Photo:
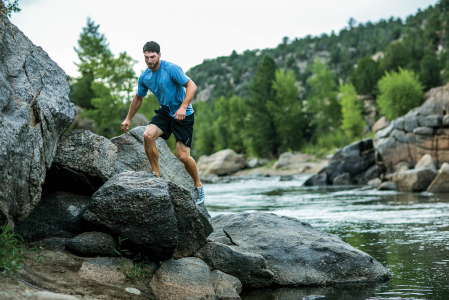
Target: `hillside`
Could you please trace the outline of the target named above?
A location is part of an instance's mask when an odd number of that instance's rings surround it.
[[[382,57],[382,52],[389,51],[396,55],[388,46],[394,41],[400,41],[409,53],[397,53],[402,56],[402,61],[397,63],[400,67],[413,69],[417,74],[422,73],[422,62],[426,51],[429,50],[439,54],[446,48],[445,27],[447,1],[443,0],[439,3],[415,14],[410,16],[405,20],[391,18],[374,23],[356,24],[354,19],[349,20],[348,25],[337,34],[333,33],[330,35],[324,34],[318,37],[307,36],[303,38],[290,40],[286,37],[276,48],[247,50],[240,54],[233,51],[231,55],[205,61],[189,70],[188,74],[199,87],[194,101],[205,101],[218,98],[222,96],[229,98],[233,95],[244,97],[248,95],[248,84],[254,76],[256,69],[264,55],[269,55],[274,59],[278,67],[295,72],[298,87],[300,91],[300,98],[305,100],[309,88],[306,83],[307,78],[311,75],[312,64],[317,57],[321,58],[335,74],[337,82],[341,80],[348,81],[359,60],[367,55],[371,56],[376,59]],[[382,72],[399,66],[384,64]],[[442,70],[445,64],[440,54],[440,63],[438,68]],[[427,89],[441,83],[426,84]]]

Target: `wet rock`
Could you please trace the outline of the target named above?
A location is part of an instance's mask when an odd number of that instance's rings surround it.
[[[230,149],[226,149],[217,152],[210,156],[201,156],[197,164],[199,174],[203,176],[215,174],[220,175],[227,175],[235,172],[245,167],[246,165],[246,161],[241,154],[240,156],[234,151]]]
[[[158,270],[157,270],[150,283],[150,287],[156,299],[167,300],[190,299],[194,300],[197,299],[216,299],[214,287],[213,288],[211,273],[208,266],[203,261],[198,258],[190,257],[189,257],[178,260],[170,259],[163,262]]]
[[[431,183],[427,190],[427,192],[434,193],[444,193],[449,192],[449,164],[447,163],[443,163],[443,164],[440,168],[437,175],[433,181]]]
[[[369,255],[346,244],[337,236],[325,233],[309,225],[294,218],[286,217],[263,213],[254,213],[237,216],[220,216],[216,219],[219,224],[227,224],[226,219],[235,221],[229,225],[225,225],[222,230],[241,251],[259,254],[263,256],[267,262],[268,269],[274,273],[274,283],[284,286],[296,286],[329,285],[340,283],[347,283],[379,281],[388,280],[390,275],[387,269]],[[220,230],[213,217],[211,221],[215,230]]]
[[[159,178],[153,178],[146,172],[125,171],[113,177],[92,196],[92,201],[84,217],[93,224],[117,237],[126,238],[132,243],[137,252],[141,251],[156,259],[163,260],[171,257],[178,258],[189,256],[206,243],[206,237],[212,232],[212,228],[206,218],[197,209],[189,192],[173,183]]]
[[[349,185],[351,184],[350,177],[349,173],[346,172],[346,173],[341,174],[334,178],[333,185]]]
[[[289,181],[293,180],[293,176],[291,175],[281,175],[279,181]]]
[[[92,280],[102,283],[107,283],[112,284],[121,283],[125,282],[126,277],[124,273],[129,272],[133,264],[132,260],[121,258],[100,257],[90,260],[84,261],[78,273],[80,277],[85,279]]]
[[[380,178],[376,178],[372,179],[367,183],[368,185],[369,186],[374,188],[378,188],[378,187],[382,182]]]
[[[98,256],[115,256],[116,254],[114,250],[118,246],[116,242],[112,236],[108,234],[101,232],[85,232],[69,240],[66,246],[68,250],[80,255],[93,257]]]
[[[304,182],[304,186],[323,186],[327,185],[327,179],[326,168],[324,168],[318,173],[310,177]]]
[[[103,137],[86,130],[73,130],[63,136],[58,144],[57,152],[47,176],[44,188],[46,192],[61,191],[66,191],[81,194],[85,194],[90,196],[113,175],[115,168],[115,162],[118,148],[107,139]]]
[[[0,196],[0,225],[7,221],[13,229],[16,221],[25,219],[41,199],[42,187],[46,177],[46,172],[52,163],[58,141],[61,135],[68,129],[76,114],[75,106],[70,102],[68,95],[70,90],[67,76],[61,68],[49,58],[47,53],[40,47],[35,46],[18,28],[11,23],[5,14],[0,14],[0,47],[1,51],[0,64],[0,125],[0,181],[2,185]]]
[[[239,294],[241,293],[242,289],[242,285],[240,281],[236,278],[232,276],[217,270],[211,272],[212,283],[214,288],[215,294],[218,300],[240,300]]]
[[[392,180],[394,183],[398,191],[414,191],[416,192],[426,190],[435,177],[437,172],[431,169],[412,169],[414,170],[403,171],[405,172],[396,173],[392,176]]]
[[[25,220],[18,222],[16,226],[16,232],[22,235],[25,240],[30,241],[38,240],[50,237],[71,238],[85,230],[85,224],[83,221],[82,216],[87,209],[91,199],[87,196],[64,192],[58,192],[44,195],[39,203]]]
[[[267,265],[265,259],[259,254],[244,252],[240,251],[238,247],[225,245],[220,243],[209,242],[195,253],[195,257],[199,258],[205,262],[214,270],[218,270],[238,278],[243,285],[253,287],[260,288],[270,286],[273,281],[274,274],[271,271],[267,270]]]
[[[386,182],[382,182],[377,188],[378,190],[383,191],[394,191],[396,190],[396,186],[395,186],[394,182],[390,181],[384,181]]]

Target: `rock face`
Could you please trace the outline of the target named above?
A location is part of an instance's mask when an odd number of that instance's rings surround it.
[[[24,221],[17,222],[16,227],[16,232],[22,235],[25,240],[30,241],[51,237],[71,238],[81,233],[85,228],[82,218],[82,216],[87,209],[90,202],[90,197],[86,196],[63,192],[57,192],[48,195],[44,195],[38,204]]]
[[[126,171],[113,177],[92,196],[92,201],[84,217],[90,222],[117,237],[126,238],[133,243],[137,250],[148,254],[151,259],[166,259],[171,257],[178,258],[189,256],[206,243],[206,238],[213,230],[206,218],[197,209],[188,191],[168,181],[153,178],[146,172],[140,172]]]
[[[226,149],[217,152],[210,156],[201,156],[197,164],[199,174],[204,176],[216,174],[219,175],[225,175],[230,174],[239,170],[246,166],[246,161],[242,155],[238,155],[234,151],[230,149]]]
[[[143,135],[147,126],[139,126],[120,136],[112,138],[111,141],[117,148],[117,157],[115,173],[113,174],[118,174],[124,171],[142,171],[151,172],[151,166],[145,153]],[[156,145],[159,152],[159,161],[161,177],[167,180],[169,180],[190,191],[193,198],[195,195],[193,181],[185,169],[183,165],[171,152],[166,143],[163,139],[159,138],[156,141]]]
[[[426,154],[431,155],[438,169],[445,162],[449,162],[449,123],[445,119],[448,113],[449,101],[449,85],[434,88],[427,92],[424,98],[425,102],[422,106],[414,109],[405,115],[391,122],[389,126],[377,132],[374,139],[374,146],[376,150],[376,162],[378,166],[378,170],[382,173],[388,174],[396,172],[396,166],[400,163],[407,164],[410,169]]]
[[[273,214],[259,213],[253,213],[234,216],[218,216],[210,220],[213,225],[215,221],[223,226],[222,230],[237,247],[242,251],[259,254],[265,258],[269,270],[274,273],[274,283],[284,286],[299,286],[330,285],[340,283],[346,283],[380,281],[388,280],[390,276],[389,271],[372,257],[342,241],[339,237],[319,231],[310,225],[293,218],[277,216]],[[216,223],[213,230],[220,230]]]
[[[75,192],[81,194],[91,195],[110,178],[114,173],[117,154],[117,147],[107,139],[103,137],[86,130],[72,130],[70,133],[64,134],[59,143],[53,163],[48,173],[44,188],[45,191],[62,191]]]
[[[207,299],[216,299],[215,292],[212,281],[211,273],[207,265],[201,259],[190,257],[177,260],[171,259],[164,261],[151,280],[150,287],[156,299],[167,300],[190,299],[194,300]]]
[[[11,24],[4,12],[0,12],[0,47],[1,51],[0,64],[0,127],[0,180],[2,187],[0,194],[0,224],[8,220],[13,228],[15,222],[24,219],[40,200],[42,189],[47,170],[51,165],[59,138],[70,125],[75,117],[76,111],[74,106],[69,100],[69,85],[67,76],[61,68],[48,57],[47,53],[40,48],[35,46],[17,27]]]

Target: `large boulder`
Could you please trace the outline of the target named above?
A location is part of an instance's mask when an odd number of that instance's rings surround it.
[[[213,285],[216,297],[219,300],[240,300],[239,294],[241,293],[242,289],[242,283],[236,278],[230,275],[217,270],[211,272],[212,283]]]
[[[122,135],[112,138],[111,141],[117,148],[117,159],[114,174],[118,174],[125,171],[143,171],[150,172],[152,171],[151,166],[145,152],[143,135],[147,126],[139,126]],[[156,144],[159,154],[159,164],[161,176],[164,179],[169,180],[190,191],[193,198],[195,195],[193,181],[181,162],[172,154],[166,143],[161,137],[156,140]]]
[[[225,215],[212,218],[210,223],[214,224],[216,220],[219,224],[224,225],[221,229],[241,251],[259,254],[264,257],[267,262],[268,269],[274,273],[274,283],[283,286],[302,286],[329,285],[341,283],[357,283],[389,280],[390,272],[371,256],[355,248],[344,242],[337,236],[325,233],[304,222],[293,218],[264,213],[253,213],[251,214],[243,214],[238,217]],[[216,223],[214,229],[219,230]]]
[[[163,262],[152,278],[150,283],[150,287],[156,299],[165,300],[174,300],[185,299],[192,300],[211,299],[216,299],[211,273],[208,266],[203,261],[198,258],[190,257],[189,257],[178,260],[170,259]]]
[[[431,183],[427,190],[427,192],[436,193],[440,193],[445,192],[445,193],[449,192],[449,164],[447,163],[443,163],[438,172],[438,173],[435,178]]]
[[[23,220],[37,204],[40,200],[47,169],[49,169],[56,151],[56,146],[60,137],[71,124],[76,114],[75,106],[69,101],[69,86],[68,77],[60,67],[48,57],[47,53],[41,48],[36,46],[15,26],[11,24],[4,11],[0,11],[0,18],[0,125],[0,180],[1,184],[0,197],[0,224],[9,221],[12,228],[17,220]]]
[[[88,221],[107,232],[112,233],[115,237],[127,238],[136,251],[141,251],[156,259],[179,258],[189,256],[206,243],[206,238],[213,230],[206,218],[198,210],[189,192],[173,183],[159,178],[154,178],[146,172],[139,172],[127,171],[114,176],[97,191],[92,197],[92,201],[84,216]]]
[[[203,176],[214,175],[212,174],[223,175],[227,175],[235,172],[242,169],[246,166],[246,161],[242,155],[238,155],[234,150],[229,149],[225,149],[217,152],[209,156],[201,156],[197,164],[199,174]]]
[[[449,85],[435,88],[428,91],[424,97],[424,102],[421,106],[414,109],[405,115],[391,122],[389,126],[377,132],[374,138],[374,145],[376,152],[376,163],[384,176],[396,172],[395,168],[399,163],[406,164],[411,170],[415,165],[423,156],[427,154],[431,155],[438,169],[445,162],[449,162],[449,124],[447,116],[447,109],[449,106]]]
[[[86,130],[72,130],[70,133],[64,134],[59,143],[55,157],[51,167],[47,174],[47,178],[44,187],[45,192],[60,191],[67,191],[82,194],[91,195],[107,181],[114,174],[117,152],[117,147],[104,137],[95,134]]]
[[[195,256],[206,262],[213,270],[218,270],[238,278],[243,285],[257,288],[261,288],[269,286],[272,284],[274,275],[271,271],[267,270],[267,264],[264,258],[259,254],[243,252],[237,247],[214,242],[210,242],[195,252]]]
[[[88,196],[64,192],[57,192],[50,194],[45,194],[40,201],[27,218],[22,221],[17,222],[16,227],[16,232],[22,235],[25,240],[29,241],[38,240],[49,237],[71,238],[81,233],[86,229],[86,225],[83,221],[82,216],[86,211],[91,200]]]
[[[430,154],[425,154],[416,165],[414,169],[400,172],[394,173],[392,177],[394,184],[399,191],[421,191],[426,190],[437,175],[437,171],[435,167],[435,164]]]

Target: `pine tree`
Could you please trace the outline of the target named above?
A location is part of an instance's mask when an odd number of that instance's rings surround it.
[[[357,98],[357,94],[355,88],[352,84],[348,84],[342,83],[339,87],[339,91],[341,94],[340,101],[342,108],[342,123],[341,128],[345,133],[349,140],[352,140],[356,137],[361,137],[366,124],[364,120],[363,120],[361,103],[358,102]]]

